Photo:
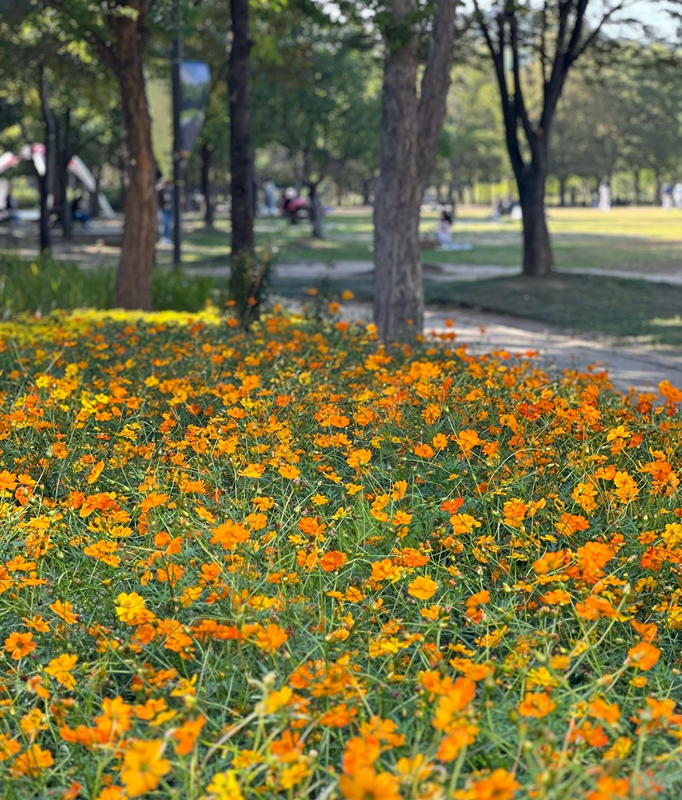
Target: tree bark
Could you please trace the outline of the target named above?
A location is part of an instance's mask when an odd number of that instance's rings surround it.
[[[99,196],[102,168],[100,163],[94,167],[93,174],[95,182],[95,191],[90,195],[89,212],[92,218],[98,218],[100,211]]]
[[[323,223],[323,213],[318,190],[319,182],[311,182],[307,184],[309,193],[311,232],[312,237],[320,240],[324,240]]]
[[[421,84],[421,97],[417,97],[418,38],[411,19],[416,9],[416,0],[393,0],[391,26],[396,35],[387,36],[383,78],[380,156],[380,174],[376,189],[374,208],[374,253],[375,269],[374,320],[381,340],[414,341],[423,329],[424,299],[419,234],[420,211],[425,185],[432,171],[444,116],[453,52],[455,0],[438,0],[435,9],[428,60]]]
[[[552,272],[554,264],[553,254],[545,214],[545,187],[547,175],[547,161],[545,148],[539,147],[534,153],[531,161],[517,177],[517,181],[523,218],[523,273],[535,277],[546,276]]]
[[[64,240],[69,240],[72,235],[72,222],[71,209],[68,199],[68,167],[71,156],[71,112],[68,107],[65,112],[61,132],[57,126],[56,171],[56,199],[55,204],[60,210],[61,221]]]
[[[229,61],[228,76],[230,124],[230,154],[232,210],[232,258],[245,254],[252,254],[254,250],[253,208],[254,202],[253,184],[254,176],[251,136],[250,83],[250,51],[251,47],[249,5],[249,0],[230,0],[232,27],[232,43]]]
[[[211,194],[210,170],[212,157],[214,151],[205,143],[203,143],[200,150],[201,160],[201,191],[204,197],[205,203],[204,221],[206,229],[212,230],[214,227],[214,211]]]
[[[41,253],[51,254],[50,207],[50,196],[53,191],[53,185],[55,161],[56,137],[56,123],[54,113],[50,105],[46,67],[41,63],[39,70],[39,89],[45,133],[45,170],[43,175],[38,175],[38,179],[40,195],[40,202],[39,245]]]
[[[372,187],[373,179],[365,179],[362,183],[362,206],[368,206],[372,204],[371,193],[372,195]]]
[[[126,162],[125,181],[124,226],[121,253],[114,294],[114,306],[131,309],[150,309],[152,304],[152,278],[156,232],[156,163],[153,153],[151,135],[151,120],[147,101],[143,68],[143,59],[146,40],[146,14],[141,10],[136,19],[122,18],[116,26],[118,57],[118,76],[122,105]]]

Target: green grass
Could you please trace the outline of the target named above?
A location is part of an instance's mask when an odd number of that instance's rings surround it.
[[[677,212],[666,212],[656,207],[614,208],[609,215],[591,209],[571,209],[551,208],[548,213],[557,266],[562,269],[593,268],[633,271],[675,271],[682,262],[682,216]],[[304,221],[293,227],[281,219],[261,219],[257,221],[257,238],[259,245],[277,248],[279,262],[286,263],[305,261],[372,261],[372,221],[370,211],[345,211],[341,209],[330,214],[325,221],[326,239],[321,241],[311,239],[309,225]],[[460,210],[453,234],[455,241],[470,243],[474,248],[469,251],[448,251],[425,250],[422,259],[428,263],[517,266],[521,263],[521,223],[505,218],[494,222],[487,207],[467,207]],[[229,255],[229,220],[218,220],[216,232],[206,232],[197,227],[187,236],[187,261],[223,264]],[[422,216],[421,235],[425,237],[436,227],[437,212],[427,211]]]

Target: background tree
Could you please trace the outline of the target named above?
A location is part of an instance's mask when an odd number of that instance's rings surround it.
[[[545,0],[538,8],[529,0],[495,0],[489,10],[484,10],[478,0],[474,0],[475,18],[482,35],[494,68],[499,90],[504,122],[506,143],[518,190],[523,216],[523,273],[529,275],[542,276],[552,272],[553,256],[545,215],[545,186],[549,168],[549,148],[551,131],[560,97],[570,71],[580,57],[598,38],[605,24],[616,17],[625,5],[625,1],[606,7],[593,27],[589,28],[586,21],[588,6],[593,10],[597,0]],[[537,114],[533,115],[523,81],[524,65],[530,59],[537,70],[541,93]]]
[[[123,239],[114,295],[114,306],[147,309],[151,307],[151,285],[156,234],[156,164],[152,148],[150,115],[145,86],[144,61],[152,25],[151,13],[153,0],[117,0],[104,4],[88,0],[45,0],[58,13],[61,29],[76,42],[85,42],[113,74],[118,84],[122,114],[126,188],[125,194]]]
[[[251,96],[250,66],[251,34],[249,0],[230,0],[232,39],[228,70],[230,138],[232,247],[233,269],[237,268],[237,259],[252,257],[254,249],[254,185],[255,181],[251,129]]]
[[[421,15],[416,0],[395,0],[385,11],[382,29],[385,51],[382,93],[380,171],[374,207],[374,253],[375,273],[374,318],[380,338],[386,340],[412,340],[421,333],[423,326],[424,296],[419,236],[420,209],[425,188],[433,168],[444,116],[452,62],[455,30],[455,0],[439,0],[426,9],[427,17]],[[428,42],[428,55],[418,92],[420,30]]]

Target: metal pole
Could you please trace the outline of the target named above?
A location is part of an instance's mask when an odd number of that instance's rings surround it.
[[[181,203],[182,174],[181,113],[182,94],[180,78],[180,71],[182,56],[182,48],[179,0],[173,0],[173,14],[175,33],[172,48],[171,62],[172,76],[173,124],[173,173],[174,189],[173,198],[174,228],[173,233],[174,251],[173,260],[174,268],[179,269],[182,261],[182,236]]]

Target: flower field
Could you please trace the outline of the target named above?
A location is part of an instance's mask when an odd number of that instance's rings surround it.
[[[226,800],[272,797],[365,800],[420,798],[471,800],[678,798],[682,784],[682,584],[682,500],[679,489],[682,393],[664,383],[662,404],[652,396],[621,397],[610,391],[605,375],[572,373],[553,381],[528,357],[471,357],[451,334],[414,350],[377,347],[371,328],[272,316],[248,336],[217,316],[78,312],[0,324],[0,622],[0,772],[3,797],[120,800],[139,797]]]

